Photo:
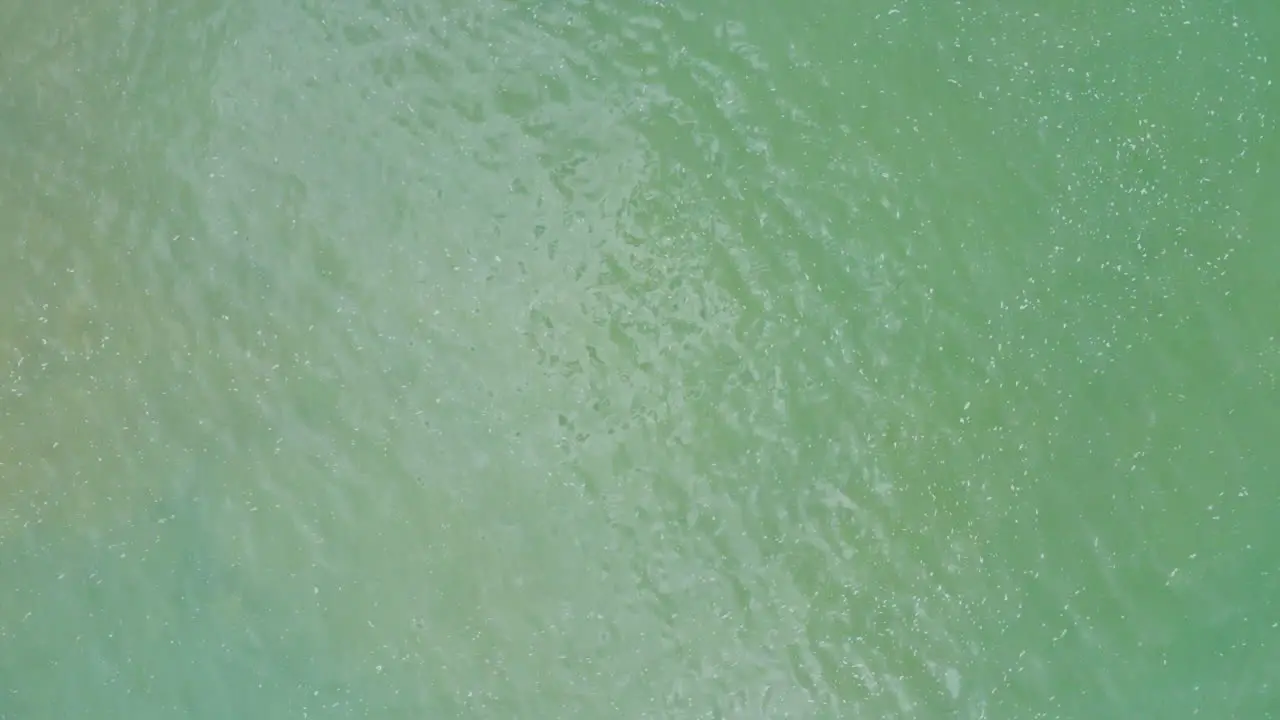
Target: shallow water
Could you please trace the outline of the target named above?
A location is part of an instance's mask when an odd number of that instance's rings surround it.
[[[1270,717],[1277,701],[1277,541],[1280,325],[1275,58],[1280,20],[1267,3],[928,7],[903,3],[502,2],[130,3],[4,3],[0,11],[0,364],[0,588],[0,717],[322,717],[923,718]]]

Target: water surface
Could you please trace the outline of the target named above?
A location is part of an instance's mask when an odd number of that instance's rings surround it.
[[[0,717],[927,718],[1268,717],[1276,711],[1277,575],[1279,310],[1275,53],[1280,18],[1267,2],[925,6],[919,3],[532,2],[126,2],[4,3],[0,10],[0,382],[0,674]]]

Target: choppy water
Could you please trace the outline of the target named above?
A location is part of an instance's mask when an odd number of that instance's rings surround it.
[[[1277,52],[1280,16],[1270,2],[966,3],[451,1],[16,3],[0,6],[0,718],[1260,718],[1280,716],[1280,537],[1273,528],[1280,501],[1280,242]]]

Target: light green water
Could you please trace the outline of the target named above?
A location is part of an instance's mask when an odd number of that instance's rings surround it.
[[[1011,3],[495,0],[0,3],[0,719],[127,718],[1280,718],[1280,442],[1280,82],[1280,14],[1271,2]]]

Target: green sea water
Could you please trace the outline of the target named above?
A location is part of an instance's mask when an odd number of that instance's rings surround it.
[[[1259,719],[1280,716],[1280,6],[1267,0],[1005,2],[630,0],[193,0],[0,2],[0,719],[560,718]]]

